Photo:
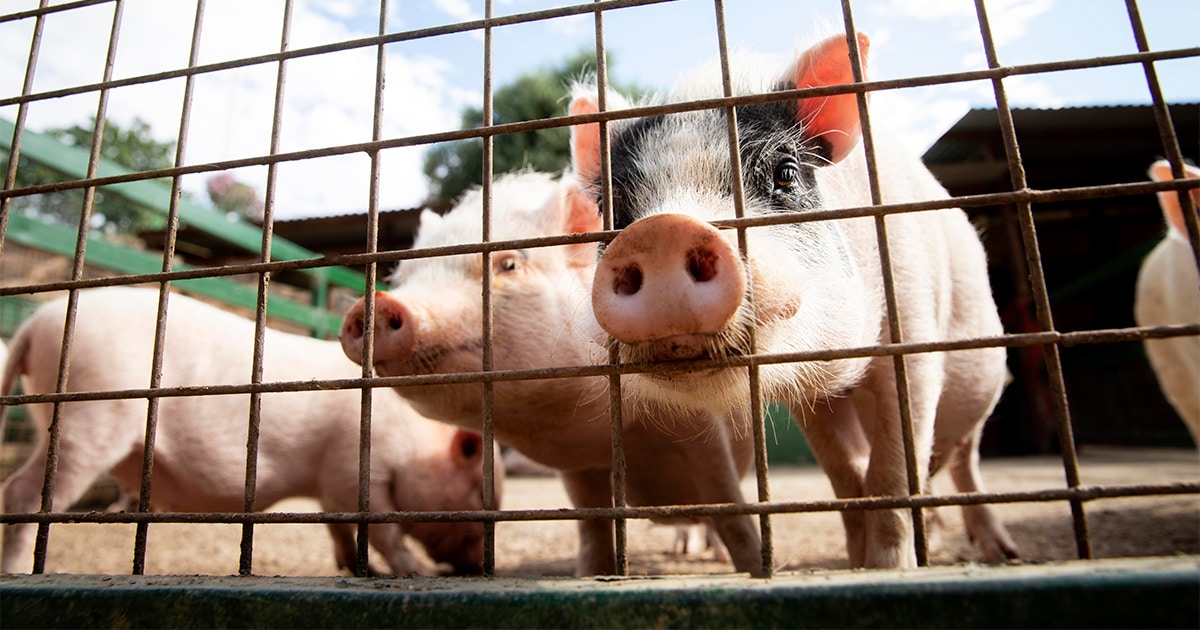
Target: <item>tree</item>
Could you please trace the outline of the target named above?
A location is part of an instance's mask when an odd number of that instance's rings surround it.
[[[569,85],[595,67],[595,54],[589,51],[582,51],[558,67],[541,69],[522,76],[512,83],[496,90],[493,96],[493,124],[503,124],[564,115]],[[559,172],[569,165],[569,128],[559,127],[496,136],[493,145],[493,170],[497,174],[519,170],[526,167],[545,172]],[[483,160],[483,144],[480,138],[437,145],[426,154],[424,170],[430,184],[429,205],[450,203],[469,188],[482,182]],[[483,114],[482,109],[471,107],[462,112],[461,129],[482,127]],[[634,87],[620,90],[627,93],[639,92]]]
[[[149,124],[136,117],[127,129],[111,121],[106,121],[100,153],[101,157],[135,171],[153,170],[172,167],[175,148],[174,142],[161,142],[153,138]],[[101,188],[96,190],[91,217],[91,227],[109,234],[128,233],[160,228],[165,224],[165,220],[159,213],[136,204]],[[74,226],[78,225],[84,197],[82,188],[13,199],[12,207],[26,214]],[[15,184],[19,187],[39,185],[62,181],[68,179],[50,167],[21,156]],[[47,130],[44,134],[66,145],[78,147],[90,152],[94,123]]]
[[[217,209],[229,215],[233,215],[248,221],[262,221],[264,212],[264,202],[259,198],[258,193],[252,186],[235,180],[233,176],[226,172],[222,172],[209,178],[206,182],[206,190],[211,201]]]

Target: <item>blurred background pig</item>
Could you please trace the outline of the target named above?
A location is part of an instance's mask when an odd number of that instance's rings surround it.
[[[262,509],[293,495],[317,498],[325,511],[357,512],[361,391],[351,389],[262,394],[255,508]],[[414,411],[392,390],[378,389],[373,394],[370,507],[373,511],[481,509],[482,505],[482,440],[478,435],[428,420]],[[235,512],[243,510],[249,395],[160,398],[151,502],[157,510]],[[139,389],[149,387],[159,291],[140,287],[81,290],[67,388],[71,392]],[[53,499],[54,510],[66,510],[101,473],[111,472],[132,497],[139,494],[147,405],[145,399],[122,399],[63,403],[58,468]],[[166,387],[249,383],[255,323],[182,295],[170,295],[161,386]],[[445,562],[464,574],[482,571],[483,540],[481,523],[372,524],[369,541],[386,559],[394,575],[433,574],[438,570],[407,547],[406,534],[421,542],[434,562]],[[55,393],[66,303],[64,298],[42,305],[14,335],[2,383],[6,394],[20,375],[26,394]],[[263,361],[263,382],[356,378],[362,371],[344,358],[337,343],[267,329]],[[47,455],[45,431],[51,420],[52,404],[30,405],[41,439],[30,459],[8,480],[3,492],[5,513],[37,512]],[[4,526],[3,572],[30,571],[36,526],[20,523]],[[330,524],[339,566],[353,569],[357,555],[353,524]]]
[[[595,243],[496,251],[491,254],[494,369],[509,370],[592,365],[608,360],[582,331],[596,258]],[[392,290],[375,294],[373,367],[383,376],[401,376],[481,371],[483,346],[481,282],[483,258],[480,253],[404,260],[391,278]],[[739,480],[754,457],[742,409],[714,414],[704,411],[675,412],[648,404],[624,404],[623,409],[627,504],[635,506],[742,502]],[[612,461],[607,378],[583,377],[495,381],[493,415],[496,438],[542,464],[558,470],[575,507],[612,506]],[[504,240],[579,233],[601,229],[596,206],[579,194],[572,181],[560,182],[545,174],[528,172],[497,178],[492,189],[492,240]],[[479,431],[483,410],[483,385],[471,384],[399,385],[398,391],[426,416]],[[424,212],[413,249],[477,242],[482,234],[482,194],[474,189],[445,216]],[[752,518],[742,515],[715,517],[711,520],[738,571],[762,574],[761,543]],[[612,522],[586,519],[580,522],[579,575],[610,574],[616,570]],[[364,331],[364,304],[362,300],[347,313],[341,339],[348,357],[361,362]]]
[[[1200,275],[1197,271],[1196,260],[1186,232],[1180,194],[1172,191],[1157,193],[1167,227],[1166,235],[1144,260],[1137,281],[1134,308],[1135,319],[1140,326],[1151,326],[1195,323],[1200,320]],[[1145,344],[1147,356],[1165,396],[1187,425],[1195,442],[1200,445],[1200,336],[1183,336],[1166,339],[1146,339]],[[1170,164],[1164,160],[1151,165],[1150,176],[1155,181],[1173,180]],[[1200,188],[1193,188],[1188,191],[1194,209],[1200,207]],[[1200,178],[1200,168],[1187,164],[1185,170],[1188,178]]]
[[[725,109],[611,121],[612,223],[622,231],[604,250],[596,269],[592,298],[597,340],[606,345],[611,334],[623,362],[724,359],[752,354],[806,352],[891,343],[874,218],[805,222],[745,230],[747,257],[740,256],[737,232],[713,228],[709,221],[734,218],[735,198]],[[865,357],[761,365],[763,396],[787,402],[839,497],[902,496],[909,493],[893,357]],[[872,205],[855,93],[741,106],[735,109],[746,215],[768,216]],[[949,210],[891,215],[886,218],[899,318],[904,342],[927,342],[1003,334],[989,286],[984,251],[964,212]],[[987,349],[906,356],[919,483],[925,489],[927,476],[946,463],[960,492],[982,490],[977,464],[977,438],[1004,385],[1005,349]],[[718,367],[699,370],[658,371],[626,377],[626,390],[640,403],[719,413],[748,404],[748,370]],[[737,95],[853,83],[848,37],[839,35],[819,43],[785,65],[745,56],[732,59],[732,92]],[[915,567],[912,513],[907,510],[843,512],[851,567]],[[948,197],[920,160],[881,134],[873,134],[883,204]],[[968,532],[990,562],[1016,556],[1015,546],[989,506],[964,506]],[[599,126],[591,123],[573,129],[572,155],[581,188],[597,197],[602,189]],[[723,96],[718,72],[689,76],[653,105]],[[571,113],[597,112],[595,86],[578,86]],[[856,43],[864,67],[869,39],[860,33]],[[628,107],[617,94],[608,95],[609,108]]]

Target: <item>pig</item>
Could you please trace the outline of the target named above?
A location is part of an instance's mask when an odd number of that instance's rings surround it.
[[[1167,233],[1144,260],[1137,279],[1134,312],[1136,322],[1142,327],[1200,322],[1200,281],[1192,249],[1187,234],[1179,192],[1158,192],[1158,200],[1167,224]],[[1184,336],[1165,339],[1149,339],[1145,341],[1146,354],[1163,392],[1190,431],[1195,443],[1200,444],[1200,336]],[[1164,160],[1151,165],[1150,176],[1154,181],[1170,181],[1172,177],[1170,164]],[[1200,207],[1200,187],[1188,190],[1194,208]],[[1200,168],[1186,164],[1185,169],[1189,178],[1200,178]]]
[[[635,374],[625,380],[628,394],[641,403],[717,413],[745,405],[749,397],[748,370],[719,364],[748,354],[788,353],[869,346],[890,343],[874,218],[851,218],[746,229],[746,257],[739,253],[737,232],[717,229],[708,222],[736,216],[725,109],[611,120],[611,215],[620,234],[605,246],[596,268],[591,304],[597,342],[615,345],[623,362],[713,360],[717,366]],[[839,498],[908,495],[908,485],[893,357],[858,357],[759,365],[763,398],[783,401],[795,417]],[[735,109],[746,215],[775,216],[872,205],[856,95],[847,94],[744,105]],[[886,218],[901,329],[906,343],[1002,335],[980,240],[961,209],[890,215]],[[920,485],[945,462],[962,492],[981,491],[977,446],[982,426],[1001,393],[1005,375],[1005,349],[985,349],[906,356]],[[842,34],[823,41],[784,64],[746,54],[731,59],[732,89],[738,95],[853,83],[849,39]],[[916,562],[911,510],[843,511],[851,567],[913,567]],[[946,198],[947,194],[918,159],[880,134],[874,134],[883,203]],[[572,163],[581,188],[599,203],[602,189],[599,127],[593,122],[572,127]],[[1016,557],[1016,547],[990,506],[963,506],[968,532],[989,562]],[[723,96],[717,72],[689,75],[664,96],[651,98],[649,105]],[[599,111],[595,86],[577,85],[569,110],[576,115]],[[870,40],[859,33],[856,38],[864,68]],[[630,107],[619,95],[609,94],[608,109]]]
[[[482,254],[405,259],[390,277],[391,291],[375,293],[373,364],[378,375],[399,376],[473,372],[482,370]],[[578,326],[585,311],[596,260],[596,244],[578,242],[560,246],[502,250],[491,253],[494,369],[509,370],[593,365],[607,361]],[[578,507],[607,507],[613,505],[611,435],[607,379],[600,376],[496,381],[493,386],[493,418],[495,438],[559,472],[572,504]],[[702,412],[674,413],[647,405],[622,405],[627,501],[632,506],[743,502],[738,482],[753,460],[753,441],[734,428],[745,421],[742,408],[724,416]],[[492,186],[493,241],[589,232],[600,229],[597,207],[582,196],[570,177],[560,181],[545,173],[525,172],[499,177]],[[483,384],[403,384],[396,388],[421,414],[464,428],[481,430]],[[413,248],[419,249],[480,241],[482,192],[474,189],[443,217],[430,211],[423,212]],[[752,518],[744,515],[701,519],[715,528],[738,571],[762,575],[761,542]],[[596,520],[579,521],[580,546],[575,570],[580,575],[613,574],[616,570],[612,522]],[[365,301],[360,300],[346,315],[341,338],[346,353],[352,360],[362,361]]]
[[[360,389],[262,394],[255,509],[264,509],[282,499],[296,496],[317,497],[325,511],[357,512],[361,393]],[[370,507],[372,511],[482,509],[482,437],[421,417],[392,390],[378,389],[373,392]],[[236,512],[243,510],[249,394],[160,398],[150,502],[158,510]],[[159,290],[116,287],[81,291],[67,389],[73,392],[139,389],[149,387]],[[111,472],[131,496],[139,496],[147,405],[145,399],[64,402],[60,423],[59,463],[53,498],[54,509],[65,510],[102,473]],[[255,323],[184,295],[170,295],[161,385],[165,387],[249,383]],[[438,571],[405,543],[405,535],[418,539],[434,562],[446,562],[462,573],[481,573],[483,553],[482,523],[372,524],[369,543],[383,555],[395,575],[432,574]],[[6,395],[20,374],[26,394],[55,392],[67,298],[43,304],[15,333],[2,383]],[[345,359],[337,343],[267,329],[263,362],[263,382],[357,378],[362,370]],[[31,415],[44,434],[30,459],[8,480],[3,492],[5,513],[38,512],[47,451],[44,433],[51,419],[52,404],[31,404]],[[2,570],[6,573],[30,571],[35,525],[17,522],[4,527]],[[329,524],[339,568],[356,567],[355,524]]]

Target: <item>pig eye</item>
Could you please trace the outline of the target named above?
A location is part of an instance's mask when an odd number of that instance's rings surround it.
[[[497,267],[500,272],[504,273],[517,271],[521,269],[521,260],[515,254],[509,254],[497,261]]]
[[[776,192],[782,192],[795,186],[800,176],[798,163],[792,158],[788,157],[779,162],[775,167],[774,176],[774,184]]]

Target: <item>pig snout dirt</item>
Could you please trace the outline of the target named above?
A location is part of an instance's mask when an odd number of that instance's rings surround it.
[[[712,225],[686,215],[660,214],[645,218],[631,225],[609,244],[597,268],[592,295],[593,309],[598,322],[612,336],[625,343],[649,342],[681,335],[705,335],[720,332],[733,317],[742,303],[745,290],[745,273],[737,251]]]

